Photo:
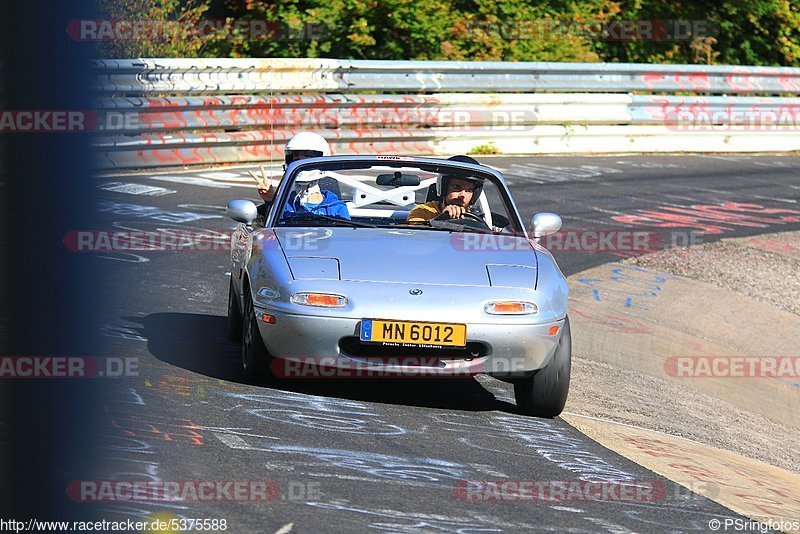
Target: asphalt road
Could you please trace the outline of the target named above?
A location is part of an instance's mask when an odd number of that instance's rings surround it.
[[[145,253],[89,253],[103,271],[111,311],[101,326],[108,357],[134,359],[139,375],[113,379],[113,391],[102,409],[103,457],[87,459],[86,465],[62,476],[70,480],[272,480],[281,494],[269,502],[156,502],[81,504],[102,517],[142,520],[160,517],[226,519],[229,532],[300,532],[506,532],[544,530],[563,532],[665,532],[706,531],[709,519],[736,518],[729,510],[676,486],[596,444],[559,419],[545,420],[516,415],[511,386],[485,377],[474,380],[286,381],[265,387],[249,385],[241,377],[239,347],[225,338],[225,311],[229,266],[226,252],[153,252]],[[539,211],[557,212],[568,230],[631,229],[657,232],[663,243],[691,239],[695,242],[800,228],[800,156],[617,156],[592,158],[578,157],[486,158],[485,162],[503,170],[525,219]],[[224,216],[224,205],[232,198],[258,198],[254,187],[234,181],[241,169],[100,177],[95,181],[102,191],[99,209],[108,229],[165,229],[230,231],[235,224]],[[647,498],[537,502],[470,502],[453,490],[464,480],[594,481],[652,482],[665,488],[665,495],[652,503]],[[631,251],[580,252],[564,250],[553,252],[566,276],[624,256]]]

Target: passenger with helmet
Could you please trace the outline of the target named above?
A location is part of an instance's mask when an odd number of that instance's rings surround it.
[[[307,171],[296,178],[296,182],[300,187],[296,195],[284,209],[282,217],[290,217],[294,214],[309,213],[351,219],[345,203],[340,200],[335,192],[320,187],[320,180],[324,178],[323,174],[318,171]],[[331,152],[329,145],[323,137],[313,132],[301,132],[290,138],[285,147],[285,160],[284,169],[293,162],[308,158],[330,156]],[[258,191],[264,202],[258,209],[259,217],[264,220],[273,201],[280,182],[273,184],[263,165],[260,165],[261,177],[249,170],[250,175],[255,179],[258,185]]]
[[[295,183],[299,186],[296,194],[284,208],[282,218],[290,218],[294,216],[301,216],[306,213],[346,219],[350,221],[350,215],[346,205],[335,192],[321,185],[328,174],[315,169],[308,171],[302,171],[295,179]]]
[[[438,198],[417,206],[411,210],[407,218],[407,224],[423,224],[446,213],[450,218],[462,218],[464,213],[471,211],[479,198],[483,187],[484,179],[476,176],[440,175],[436,183],[436,194]],[[458,155],[448,159],[467,163],[480,164],[473,157]]]

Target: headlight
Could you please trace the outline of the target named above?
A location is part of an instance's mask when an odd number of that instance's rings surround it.
[[[300,305],[319,307],[342,307],[346,306],[348,302],[346,297],[340,295],[319,293],[296,293],[292,295],[290,299],[292,303]]]
[[[487,303],[484,307],[484,311],[489,314],[500,315],[517,315],[534,314],[538,313],[538,307],[533,303],[521,301],[494,301]]]

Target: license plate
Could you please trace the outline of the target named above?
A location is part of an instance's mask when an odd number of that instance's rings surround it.
[[[360,340],[367,342],[384,342],[417,345],[431,345],[461,347],[466,346],[466,324],[415,322],[381,320],[375,319],[362,319],[361,327]]]

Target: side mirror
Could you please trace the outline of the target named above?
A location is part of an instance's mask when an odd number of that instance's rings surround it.
[[[235,221],[249,225],[257,218],[258,214],[256,205],[252,201],[248,200],[237,199],[231,201],[227,204],[226,213],[229,217]]]
[[[532,218],[533,237],[538,238],[556,233],[562,228],[562,219],[557,215],[553,213],[544,212],[535,214]]]

